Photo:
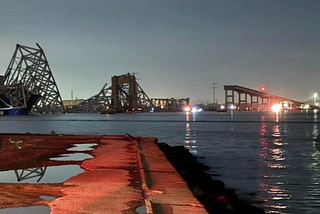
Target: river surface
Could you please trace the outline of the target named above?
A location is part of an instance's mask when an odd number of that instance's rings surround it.
[[[48,133],[52,131],[63,134],[95,135],[100,134],[110,135],[130,133],[132,135],[157,137],[160,142],[165,142],[171,145],[183,145],[192,153],[199,157],[200,161],[211,167],[210,172],[213,178],[224,181],[228,188],[235,189],[240,198],[263,208],[269,213],[289,213],[306,214],[320,213],[320,155],[319,151],[320,147],[314,140],[318,134],[320,113],[311,111],[307,112],[291,111],[293,112],[283,112],[279,115],[269,112],[230,112],[226,113],[208,112],[203,112],[195,114],[175,113],[151,113],[106,115],[98,114],[74,114],[31,116],[0,116],[0,132],[21,133]]]

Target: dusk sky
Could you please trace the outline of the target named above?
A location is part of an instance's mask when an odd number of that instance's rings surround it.
[[[181,0],[177,1],[139,0],[57,0],[53,1],[37,0],[0,0],[0,75],[5,73],[17,43],[35,48],[37,42],[43,48],[63,99],[70,99],[70,90],[74,90],[74,97],[87,98],[98,93],[105,83],[111,84],[111,76],[135,72],[139,83],[150,98],[181,98],[190,97],[193,102],[212,102],[212,94],[211,83],[218,82],[216,96],[219,102],[224,102],[223,85],[240,85],[255,88],[266,85],[268,92],[293,99],[304,100],[310,99],[314,91],[320,92],[320,1],[310,0],[251,0]]]

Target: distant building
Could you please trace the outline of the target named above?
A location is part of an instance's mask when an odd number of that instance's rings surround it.
[[[69,107],[73,106],[77,105],[83,101],[85,100],[83,99],[76,99],[74,100],[64,100],[62,101],[65,108],[71,108]]]

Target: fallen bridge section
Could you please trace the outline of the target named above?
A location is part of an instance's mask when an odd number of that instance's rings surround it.
[[[77,105],[68,106],[67,112],[82,113],[107,113],[112,114],[112,113],[135,112],[179,112],[183,111],[185,106],[190,104],[190,99],[188,98],[177,99],[173,98],[150,98],[144,91],[137,81],[135,75],[129,73],[124,75],[116,76],[111,77],[111,86],[104,85],[99,93],[83,101]]]
[[[15,96],[17,100],[29,100],[30,98],[33,100],[31,112],[39,114],[44,114],[63,113],[63,105],[60,93],[47,59],[43,50],[37,43],[37,48],[17,44],[13,55],[4,76],[0,78],[0,85],[4,85],[10,87],[17,84],[22,85],[27,93],[20,93],[17,95],[14,90],[9,96]],[[38,99],[34,99],[30,97],[37,95]]]

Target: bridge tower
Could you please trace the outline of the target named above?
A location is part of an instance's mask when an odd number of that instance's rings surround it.
[[[77,105],[73,107],[71,111],[75,112],[96,113],[100,113],[105,111],[110,112],[140,111],[150,111],[150,109],[153,105],[151,100],[143,90],[136,80],[135,76],[129,73],[123,75],[117,76],[113,76],[111,79],[112,85],[108,88],[106,83],[99,93],[93,96]]]
[[[112,106],[117,107],[122,107],[125,111],[129,111],[146,110],[152,106],[152,103],[150,99],[137,82],[134,74],[132,75],[129,73],[124,75],[118,76],[113,76],[112,79],[112,98],[111,102]]]

